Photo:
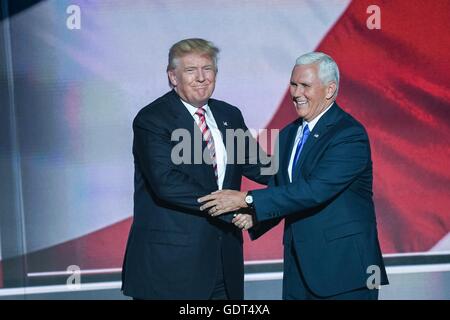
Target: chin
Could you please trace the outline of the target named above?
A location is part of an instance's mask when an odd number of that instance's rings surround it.
[[[307,109],[300,107],[295,107],[295,110],[299,117],[304,117],[307,113]]]

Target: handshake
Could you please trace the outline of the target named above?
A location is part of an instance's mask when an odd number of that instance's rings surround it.
[[[247,193],[233,190],[219,190],[198,199],[198,202],[202,204],[200,208],[201,211],[207,211],[208,214],[212,216],[218,216],[228,212],[238,211],[234,216],[232,223],[240,229],[247,230],[253,227],[255,221],[253,215],[248,213],[243,212],[243,209],[249,208],[245,200]]]

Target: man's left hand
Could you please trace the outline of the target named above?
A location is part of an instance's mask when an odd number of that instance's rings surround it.
[[[247,230],[253,227],[254,223],[253,216],[249,214],[239,213],[233,218],[232,223],[237,227],[243,230]]]
[[[224,213],[235,211],[239,210],[239,209],[248,207],[245,201],[246,192],[242,192],[233,190],[220,190],[212,193],[208,195],[198,199],[198,202],[205,203],[199,209],[203,211],[208,210],[208,213],[212,216],[218,216]]]

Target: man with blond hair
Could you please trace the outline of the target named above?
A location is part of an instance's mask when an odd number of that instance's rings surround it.
[[[240,110],[222,101],[211,99],[215,87],[218,49],[211,42],[201,39],[185,39],[173,45],[169,52],[167,72],[169,83],[173,90],[154,101],[140,111],[133,122],[134,138],[133,150],[135,167],[134,217],[127,245],[122,276],[124,294],[137,299],[243,299],[243,242],[241,229],[232,224],[231,217],[219,220],[200,211],[197,197],[222,189],[240,190],[242,175],[260,183],[267,183],[269,177],[261,174],[261,161],[237,163],[238,153],[248,150],[255,139],[233,146],[234,150],[227,150],[225,140],[227,130],[247,130]],[[184,149],[181,156],[184,160],[180,162],[173,151],[177,144],[172,134],[181,130],[188,133],[191,140],[188,150]],[[195,162],[198,151],[195,147],[196,137],[200,138],[200,157],[206,161]]]

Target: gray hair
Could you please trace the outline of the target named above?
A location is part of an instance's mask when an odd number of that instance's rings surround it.
[[[335,61],[328,55],[324,53],[320,52],[311,52],[300,56],[296,60],[296,65],[301,65],[318,64],[318,75],[321,82],[325,85],[331,82],[335,82],[336,86],[336,90],[334,96],[335,98],[338,92],[339,86],[339,80],[340,76],[338,67]]]

